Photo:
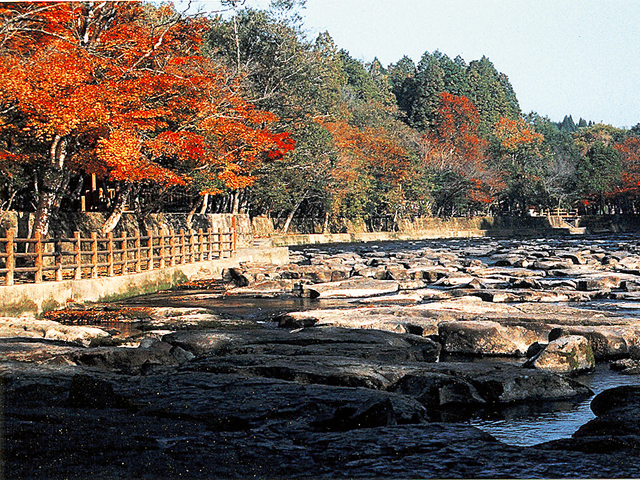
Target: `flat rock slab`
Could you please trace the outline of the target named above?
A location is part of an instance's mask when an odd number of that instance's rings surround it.
[[[330,326],[346,328],[371,330],[370,329],[391,331],[401,333],[412,333],[420,335],[438,334],[437,321],[421,309],[421,305],[415,306],[405,306],[365,307],[338,309],[329,309],[292,312],[278,316],[276,319],[281,327],[292,328],[299,328],[315,326],[321,327]]]
[[[162,337],[165,342],[198,355],[211,353],[221,357],[227,355],[290,355],[293,362],[301,356],[314,355],[349,357],[355,359],[377,360],[392,362],[418,361],[423,362],[435,362],[439,357],[440,345],[430,339],[410,334],[403,334],[384,331],[325,327],[290,331],[282,329],[257,329],[246,332],[220,332],[216,331],[176,332]]]
[[[64,364],[69,362],[61,358],[67,355],[73,354],[79,351],[85,351],[87,350],[73,343],[37,338],[27,338],[13,337],[11,338],[0,338],[0,358],[6,361],[10,360],[17,362],[30,362],[34,364]]]
[[[100,328],[87,326],[73,326],[63,325],[55,321],[43,320],[27,317],[21,317],[19,318],[0,318],[0,338],[6,338],[11,337],[42,338],[50,340],[58,340],[73,343],[84,346],[88,346],[96,342],[110,337],[109,333]]]
[[[365,277],[354,277],[351,279],[337,282],[321,283],[303,286],[303,296],[308,296],[312,298],[352,298],[367,297],[394,293],[399,290],[399,285],[397,281],[389,280],[377,280]]]

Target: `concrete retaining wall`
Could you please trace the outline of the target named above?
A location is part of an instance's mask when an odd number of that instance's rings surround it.
[[[412,221],[404,220],[399,223],[399,230],[395,232],[357,232],[334,234],[293,234],[283,235],[273,234],[269,236],[273,245],[278,246],[285,246],[330,243],[415,240],[437,238],[466,238],[492,236],[501,237],[510,237],[557,234],[568,234],[569,230],[552,228],[547,218],[543,217],[478,217],[446,219],[430,218],[417,218]],[[268,230],[263,218],[262,230]]]
[[[602,233],[619,233],[624,232],[629,233],[636,232],[640,232],[640,215],[591,215],[580,217],[579,226],[585,228],[587,233],[591,233],[595,234]]]
[[[0,286],[0,316],[15,316],[25,313],[39,313],[60,307],[71,301],[96,302],[111,301],[154,292],[173,287],[188,280],[207,278],[221,278],[223,270],[243,263],[282,264],[288,263],[288,248],[246,248],[238,250],[237,255],[233,258],[188,264],[129,275],[91,279],[8,286]]]

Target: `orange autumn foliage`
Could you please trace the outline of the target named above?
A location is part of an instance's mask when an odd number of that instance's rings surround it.
[[[334,188],[332,192],[334,210],[345,204],[348,197],[370,198],[379,185],[389,185],[391,192],[402,189],[402,184],[407,180],[409,163],[407,151],[383,128],[358,127],[352,126],[344,121],[318,121],[332,136],[338,155],[338,159],[331,171]],[[387,202],[392,200],[389,192]],[[377,195],[385,192],[376,191]]]
[[[486,165],[488,142],[479,136],[478,130],[479,122],[479,115],[477,109],[469,99],[463,96],[455,96],[447,92],[442,92],[440,97],[435,119],[430,130],[423,139],[423,159],[426,166],[432,170],[442,172],[447,171],[455,173],[462,182],[467,182],[469,186],[467,193],[470,200],[485,203],[491,203],[494,199],[494,193],[501,185],[498,176]]]
[[[536,149],[540,147],[544,139],[543,135],[536,132],[522,119],[512,120],[502,116],[498,121],[494,129],[494,133],[499,141],[502,149],[506,152],[515,153],[523,149]]]
[[[623,142],[615,144],[614,148],[619,152],[622,170],[621,172],[622,182],[621,191],[631,193],[635,195],[640,194],[640,137],[633,136],[626,138]]]
[[[277,120],[272,114],[258,110],[244,100],[239,85],[231,81],[225,69],[201,55],[200,48],[209,23],[205,18],[180,16],[170,4],[156,7],[138,2],[60,2],[28,3],[0,4],[0,134],[0,158],[14,157],[37,166],[46,164],[80,173],[95,173],[115,181],[189,184],[192,172],[197,171],[230,189],[244,188],[254,181],[253,173],[262,161],[282,155],[294,147],[286,133],[275,134],[268,128]],[[66,146],[54,158],[49,154],[53,144],[62,145]]]

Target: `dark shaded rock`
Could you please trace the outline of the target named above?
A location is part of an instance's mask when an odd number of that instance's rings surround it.
[[[526,357],[529,358],[535,357],[537,355],[546,347],[546,344],[542,344],[538,342],[534,342],[534,343],[530,345],[526,353]]]
[[[638,420],[640,413],[640,386],[622,386],[607,390],[597,395],[591,403],[591,409],[597,417],[581,427],[573,436],[572,440],[563,446],[583,451],[600,453],[617,452],[635,452],[640,446],[640,424]]]
[[[429,338],[408,334],[395,333],[386,331],[324,327],[290,331],[279,329],[259,329],[243,332],[230,332],[223,334],[217,331],[177,332],[164,336],[163,341],[199,355],[211,352],[220,355],[232,355],[255,354],[300,356],[304,355],[341,356],[354,358],[392,362],[416,361],[421,362],[436,362],[440,353],[440,345]]]
[[[131,405],[121,396],[116,394],[112,384],[93,375],[85,374],[78,374],[73,377],[70,385],[68,403],[70,407],[79,408],[97,408],[101,409],[110,408],[125,408]]]
[[[360,387],[379,390],[385,389],[399,378],[405,369],[387,364],[379,364],[360,359],[337,356],[300,355],[295,357],[278,355],[271,355],[252,352],[244,355],[209,355],[192,362],[184,370],[222,374],[236,374],[246,377],[259,377],[286,380],[302,384],[316,384],[349,387]]]
[[[420,372],[418,373],[404,375],[399,381],[394,384],[391,390],[395,392],[402,393],[418,399],[423,404],[432,409],[461,406],[478,406],[487,402],[481,397],[473,385],[466,381],[455,376],[436,372]]]
[[[551,342],[556,340],[564,336],[566,336],[570,335],[569,331],[565,328],[559,327],[556,327],[552,328],[548,335],[548,341]]]
[[[591,390],[579,382],[561,375],[542,371],[524,369],[516,365],[501,364],[491,365],[480,365],[472,363],[441,363],[430,366],[430,370],[453,375],[470,383],[487,403],[504,404],[524,402],[549,401],[588,397],[593,394]]]
[[[170,375],[154,375],[132,378],[130,382],[117,385],[117,392],[126,398],[145,415],[186,419],[201,422],[213,431],[224,429],[231,421],[255,428],[263,424],[269,424],[273,428],[284,431],[313,428],[317,423],[341,416],[336,412],[340,409],[350,409],[354,412],[360,411],[364,406],[381,402],[390,410],[386,416],[392,424],[417,423],[424,421],[427,410],[416,401],[405,396],[364,388],[352,388],[322,385],[308,385],[271,378],[247,378],[243,376],[189,371],[184,371]]]
[[[591,403],[591,409],[595,415],[600,417],[618,410],[631,410],[640,411],[640,386],[621,386],[603,391],[595,397]],[[640,424],[637,426],[640,428]]]
[[[193,358],[193,354],[190,354],[180,347],[156,340],[145,348],[102,347],[67,355],[74,363],[127,374],[138,374],[145,373],[154,367],[163,366],[177,366]]]
[[[624,359],[611,362],[610,365],[611,370],[617,371],[623,374],[630,375],[640,375],[640,360],[634,359]]]

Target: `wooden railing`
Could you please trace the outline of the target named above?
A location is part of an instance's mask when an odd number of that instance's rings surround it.
[[[236,229],[228,230],[184,231],[155,234],[150,231],[143,237],[138,233],[134,236],[128,236],[125,232],[120,238],[109,234],[105,237],[100,237],[95,233],[83,238],[77,231],[72,238],[44,238],[36,232],[33,238],[17,238],[13,230],[8,230],[6,238],[0,238],[0,280],[4,275],[4,285],[8,286],[20,283],[37,283],[75,279],[106,277],[136,273],[184,264],[230,257],[235,256],[236,246]]]
[[[577,210],[570,210],[562,208],[551,209],[541,210],[540,215],[550,217],[571,218],[579,216]]]

